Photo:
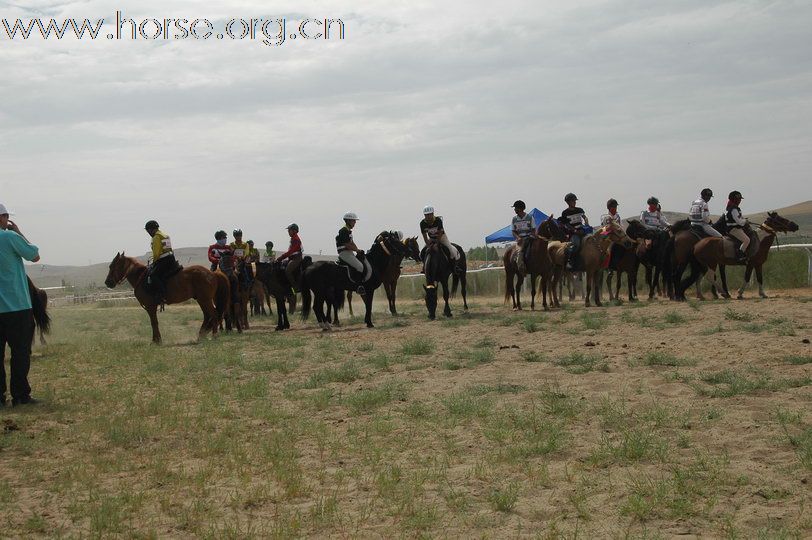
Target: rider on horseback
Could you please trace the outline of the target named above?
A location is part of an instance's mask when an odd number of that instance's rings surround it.
[[[435,216],[435,211],[433,205],[426,205],[423,210],[424,218],[420,223],[420,228],[425,244],[424,270],[427,266],[428,259],[431,253],[431,249],[436,245],[441,245],[446,248],[451,259],[455,261],[459,260],[459,254],[448,238],[444,230],[442,216]]]
[[[265,244],[265,251],[261,255],[261,262],[269,264],[273,262],[275,258],[275,254],[273,250],[274,245],[272,241],[267,241]]]
[[[704,188],[701,192],[700,197],[692,202],[689,212],[689,217],[692,228],[704,236],[717,237],[721,238],[722,234],[712,227],[712,222],[709,210],[708,203],[713,196],[713,191],[709,188]]]
[[[159,224],[154,220],[150,220],[145,224],[145,229],[152,238],[151,244],[152,256],[152,263],[148,266],[147,273],[147,284],[151,286],[154,293],[157,305],[163,303],[166,297],[166,281],[171,273],[175,272],[178,267],[172,248],[170,237],[159,230]]]
[[[622,226],[621,219],[620,215],[617,212],[618,202],[616,199],[612,198],[607,201],[607,207],[608,213],[601,216],[601,226],[607,225],[613,222],[618,226]]]
[[[353,238],[352,231],[358,219],[357,213],[352,212],[346,212],[343,217],[345,224],[339,231],[335,239],[340,263],[345,264],[356,272],[357,279],[350,277],[351,281],[358,283],[363,283],[365,270],[364,263],[354,254],[363,255],[363,251],[358,248],[354,242]],[[365,293],[363,285],[359,285],[357,292],[362,295]]]
[[[259,262],[260,258],[259,250],[255,248],[253,240],[248,240],[248,244],[249,248],[248,253],[246,260],[249,264]]]
[[[747,220],[743,216],[739,205],[743,199],[742,194],[738,191],[732,191],[729,195],[729,199],[726,207],[725,222],[729,235],[741,242],[737,254],[737,260],[744,261],[747,257],[747,252],[750,242],[750,238],[744,228],[747,224]]]
[[[302,243],[299,234],[299,227],[296,223],[292,223],[286,227],[290,240],[290,245],[287,251],[276,258],[275,263],[283,267],[290,286],[294,291],[298,289],[296,274],[302,262],[303,252]],[[266,250],[268,244],[266,242]]]
[[[641,212],[640,218],[641,222],[646,229],[657,232],[665,231],[671,226],[666,217],[662,215],[657,197],[652,196],[647,201],[648,208]]]
[[[572,232],[570,239],[570,244],[567,249],[567,261],[566,266],[567,270],[572,271],[580,249],[583,238],[585,236],[584,225],[589,225],[588,220],[583,209],[576,206],[577,196],[573,193],[568,193],[564,199],[568,206],[562,213],[559,220],[569,225]]]
[[[252,268],[248,259],[250,251],[250,247],[248,243],[242,241],[243,233],[239,228],[233,231],[234,242],[230,244],[232,250],[236,268],[242,267],[240,274],[241,281],[244,287],[248,288],[253,280],[253,273]]]
[[[516,200],[512,206],[516,214],[512,219],[512,233],[520,249],[522,255],[517,262],[520,272],[524,272],[533,241],[538,237],[537,232],[537,225],[533,215],[526,213],[526,204],[521,200]]]
[[[216,243],[209,246],[208,253],[208,258],[211,264],[210,271],[216,271],[218,267],[221,257],[224,251],[230,252],[231,248],[227,244],[227,233],[222,230],[215,232],[215,237]]]

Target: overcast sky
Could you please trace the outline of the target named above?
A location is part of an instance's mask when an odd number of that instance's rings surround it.
[[[346,29],[345,40],[289,40],[277,48],[250,41],[78,41],[8,40],[0,28],[0,201],[11,208],[26,236],[40,247],[43,264],[81,264],[109,261],[119,249],[138,255],[148,249],[145,221],[156,218],[177,247],[209,245],[217,229],[243,228],[247,238],[286,246],[285,224],[299,222],[306,252],[331,252],[345,210],[360,214],[355,241],[365,248],[382,229],[400,229],[417,236],[422,207],[430,202],[444,218],[450,238],[468,248],[509,222],[516,197],[558,216],[565,192],[574,191],[594,223],[610,196],[619,199],[621,216],[638,215],[649,195],[658,195],[667,210],[685,211],[703,186],[718,193],[711,210],[719,212],[730,189],[743,191],[745,214],[810,199],[812,161],[812,4],[806,0],[776,2],[688,0],[584,1],[410,1],[212,2],[153,0],[123,3],[30,0],[0,4],[0,17],[105,17],[111,30],[116,9],[133,18],[207,18],[219,24],[232,17],[342,18]]]

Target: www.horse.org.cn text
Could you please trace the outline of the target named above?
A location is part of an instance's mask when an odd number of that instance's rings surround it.
[[[211,21],[205,18],[148,18],[138,19],[125,17],[122,11],[116,11],[115,22],[105,28],[105,19],[85,19],[68,18],[59,20],[34,18],[28,19],[11,19],[3,18],[0,39],[24,41],[32,39],[51,40],[60,40],[71,37],[77,40],[125,40],[130,41],[209,40],[258,41],[267,46],[280,46],[289,41],[303,40],[308,41],[340,41],[345,39],[345,25],[341,18],[310,18],[299,21],[291,21],[285,18],[234,18]]]

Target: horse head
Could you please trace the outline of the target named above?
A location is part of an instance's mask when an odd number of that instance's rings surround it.
[[[406,257],[413,259],[417,263],[422,262],[419,244],[416,237],[409,237],[403,241],[406,251]]]
[[[779,215],[777,212],[768,212],[768,216],[764,223],[769,228],[776,232],[781,232],[785,233],[798,231],[799,227],[796,223]]]
[[[566,241],[566,234],[559,222],[550,215],[547,220],[546,220],[540,224],[537,231],[540,236],[554,240],[562,241]]]
[[[596,231],[608,237],[611,242],[618,244],[627,249],[631,249],[635,243],[617,223],[611,222]]]
[[[626,233],[629,238],[636,240],[641,238],[654,239],[657,235],[656,231],[646,228],[639,220],[633,219],[629,219]]]
[[[105,286],[110,289],[114,288],[125,279],[129,268],[129,259],[125,256],[123,251],[119,253],[118,252],[108,267],[108,274],[105,280]]]

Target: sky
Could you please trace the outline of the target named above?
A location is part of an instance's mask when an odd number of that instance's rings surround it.
[[[286,18],[291,33],[303,19],[342,19],[345,39],[288,39],[278,47],[255,40],[145,40],[9,39],[0,26],[0,197],[28,238],[39,247],[44,265],[78,265],[110,261],[118,250],[140,255],[149,249],[143,223],[155,218],[177,247],[209,245],[216,230],[240,227],[249,239],[286,246],[286,224],[298,222],[306,252],[331,254],[344,211],[359,213],[355,243],[368,248],[377,232],[394,228],[418,236],[423,205],[434,204],[451,240],[467,247],[483,244],[483,237],[509,223],[515,198],[556,216],[565,208],[563,196],[572,190],[594,224],[611,196],[619,200],[622,217],[639,214],[651,194],[659,197],[665,210],[685,211],[703,186],[715,189],[712,211],[721,212],[728,191],[741,190],[745,215],[810,199],[812,162],[812,3],[807,1],[613,0],[393,1],[389,0],[204,2],[163,0],[128,2],[26,0],[25,4],[0,0],[0,18],[106,18],[104,35],[114,27],[116,9],[137,22],[147,18],[208,18],[216,28],[232,18]]]

